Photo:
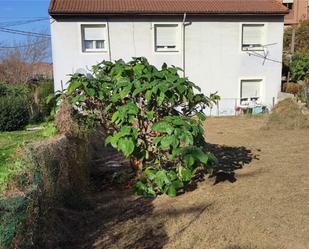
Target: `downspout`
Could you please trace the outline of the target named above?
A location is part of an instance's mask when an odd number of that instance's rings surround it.
[[[111,47],[110,36],[110,30],[109,21],[110,20],[106,19],[107,25],[108,40],[108,44],[109,56],[109,61],[112,61]]]
[[[183,23],[182,28],[182,45],[183,49],[182,58],[182,62],[183,76],[186,77],[186,41],[185,43],[186,38],[185,27],[192,24],[190,23],[192,22],[186,22],[187,16],[186,12],[185,14],[184,12],[183,18],[182,25]]]
[[[183,28],[182,35],[183,33],[182,37],[183,39],[182,43],[183,51],[182,55],[183,54],[182,62],[183,66],[182,64],[183,72],[183,77],[186,77],[186,58],[185,54],[186,50],[185,43],[185,28],[186,22],[185,24],[186,20],[186,14],[185,12],[183,17],[183,21],[182,30]]]

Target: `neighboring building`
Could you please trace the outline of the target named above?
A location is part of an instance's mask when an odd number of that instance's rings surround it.
[[[50,63],[40,62],[38,63],[32,64],[33,78],[36,79],[53,79],[53,65]]]
[[[280,0],[289,10],[289,14],[285,16],[285,24],[288,25],[298,25],[301,21],[309,19],[309,0]]]
[[[144,56],[153,64],[159,67],[165,62],[170,65],[174,65],[184,69],[184,73],[190,80],[199,85],[205,94],[217,92],[222,98],[217,109],[211,113],[222,115],[234,115],[236,106],[241,104],[241,100],[249,99],[257,99],[261,103],[271,108],[281,88],[281,79],[284,17],[288,12],[287,8],[275,0],[94,0],[52,0],[50,6],[52,42],[55,87],[58,91],[70,79],[69,74],[80,72],[86,73],[91,66],[104,60],[116,60],[121,58],[127,61],[134,57]]]

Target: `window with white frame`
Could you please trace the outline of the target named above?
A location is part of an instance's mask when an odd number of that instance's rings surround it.
[[[82,42],[83,52],[99,52],[106,51],[107,49],[107,36],[106,25],[104,24],[100,24],[96,25],[82,25]]]
[[[261,92],[262,80],[260,79],[252,79],[248,80],[241,80],[241,104],[248,104],[254,102],[260,102],[261,98]]]
[[[175,52],[179,51],[179,46],[180,34],[179,25],[177,24],[156,24],[154,25],[155,39],[155,51],[158,52]]]
[[[265,25],[263,24],[243,24],[242,29],[242,50],[263,50],[263,45],[265,37]]]

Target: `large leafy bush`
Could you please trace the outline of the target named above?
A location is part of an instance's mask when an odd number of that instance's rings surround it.
[[[145,58],[136,58],[127,64],[121,60],[114,63],[110,62],[103,62],[93,67],[93,74],[94,78],[90,79],[83,75],[73,75],[66,93],[66,97],[73,107],[75,117],[80,121],[92,127],[98,125],[104,126],[108,134],[105,142],[123,153],[137,170],[138,179],[134,186],[137,193],[146,196],[154,197],[159,193],[165,193],[171,196],[175,196],[177,191],[192,181],[193,177],[200,171],[212,172],[215,162],[215,157],[211,154],[204,151],[205,140],[202,122],[206,118],[203,112],[206,106],[210,106],[219,97],[215,95],[207,97],[202,94],[196,94],[200,89],[186,78],[179,76],[179,68],[163,65],[161,70],[149,64]]]
[[[309,50],[308,52],[304,52],[296,53],[293,57],[292,64],[291,62],[290,67],[292,75],[293,80],[298,81],[300,80],[309,81]]]
[[[24,86],[17,86],[5,84],[0,84],[0,131],[11,131],[18,130],[24,128],[28,124],[29,120],[29,113],[30,93],[28,88]]]

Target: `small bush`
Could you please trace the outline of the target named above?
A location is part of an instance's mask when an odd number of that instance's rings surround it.
[[[296,53],[293,57],[292,63],[290,64],[290,68],[292,75],[293,80],[295,81],[306,80],[304,81],[309,80],[309,52],[299,52],[301,53]]]
[[[285,83],[283,86],[283,92],[284,92],[296,95],[300,93],[302,89],[302,85],[301,85],[297,83]]]
[[[307,117],[303,114],[301,109],[300,107],[294,100],[290,99],[286,99],[278,103],[273,109],[266,126],[267,129],[294,129],[305,128],[309,127],[309,122],[308,117]]]
[[[70,84],[66,93],[66,99],[70,105],[73,115],[79,123],[85,124],[89,128],[97,125],[107,131],[108,136],[105,142],[115,148],[131,161],[131,165],[137,171],[137,180],[134,185],[135,193],[149,197],[154,197],[163,193],[176,197],[178,191],[190,183],[199,172],[203,171],[212,174],[216,161],[215,157],[204,149],[206,143],[205,141],[202,121],[206,119],[203,109],[210,106],[218,100],[219,96],[213,94],[209,97],[205,96],[197,86],[179,73],[181,69],[174,67],[168,67],[165,63],[160,70],[149,63],[146,58],[134,58],[128,64],[121,60],[114,62],[104,62],[94,66],[93,71],[94,78],[90,79],[82,75],[73,75],[69,83]],[[65,118],[59,123],[67,124],[67,118]]]
[[[21,96],[15,97],[17,96],[2,96],[4,97],[0,97],[0,131],[10,131],[19,130],[23,128],[28,124],[29,120],[29,100],[26,98]]]
[[[0,83],[0,97],[8,96],[23,97],[30,97],[30,90],[27,86],[23,85],[13,85],[2,83]]]
[[[47,102],[47,98],[52,94],[54,93],[54,88],[53,81],[48,80],[50,81],[45,81],[38,84],[33,90],[32,96],[33,100],[32,107],[32,113],[30,122],[33,123],[43,122],[45,120],[51,115],[52,109],[53,109],[55,105],[55,101],[51,101]]]

